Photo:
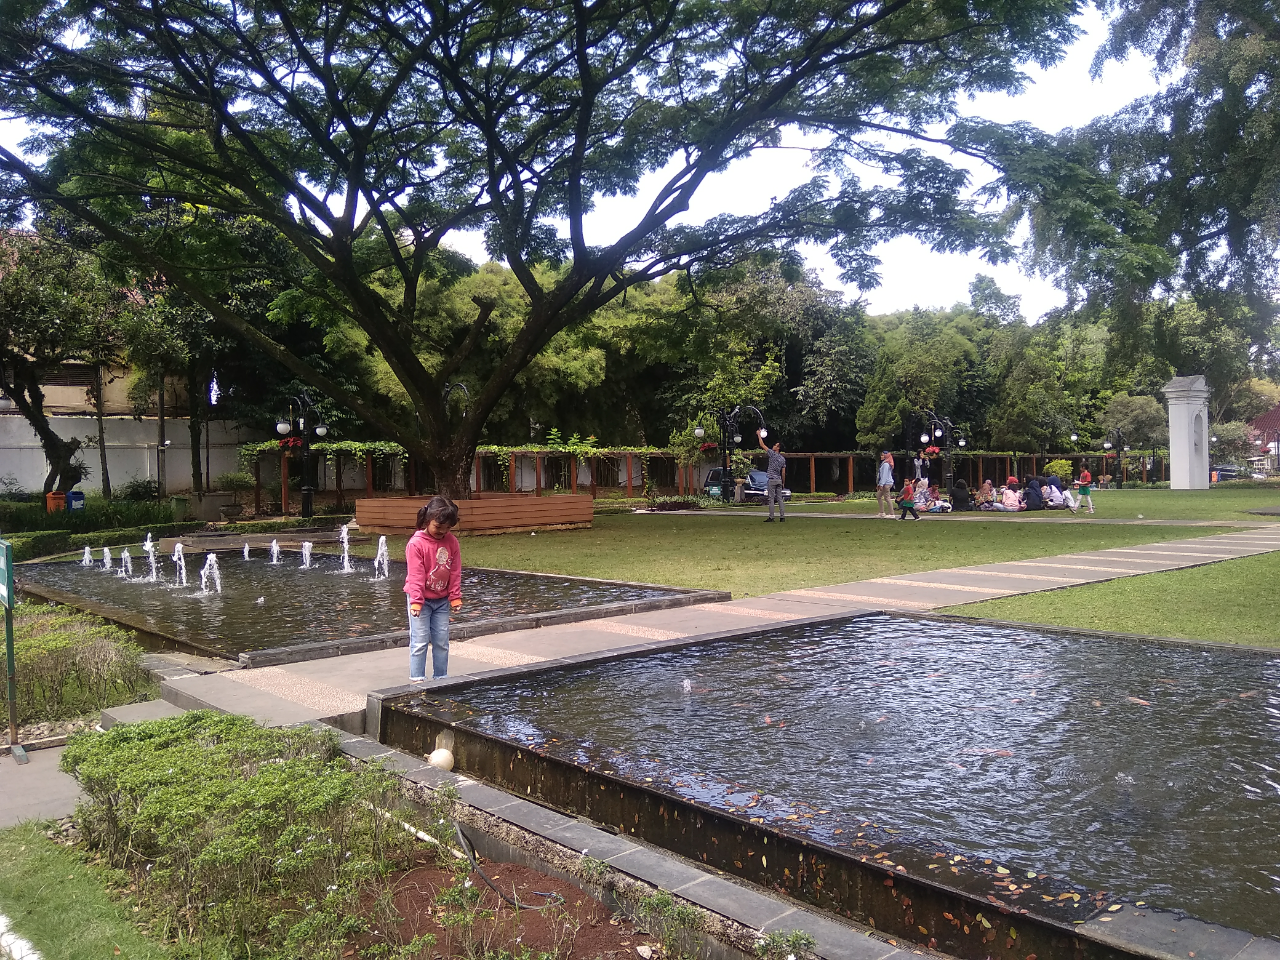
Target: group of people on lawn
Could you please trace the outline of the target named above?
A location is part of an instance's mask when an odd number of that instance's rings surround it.
[[[905,520],[908,514],[918,521],[920,512],[942,513],[954,510],[979,510],[1001,512],[1016,512],[1040,510],[1070,510],[1073,514],[1083,507],[1093,514],[1092,477],[1088,469],[1082,469],[1078,479],[1068,483],[1056,476],[1032,476],[1021,482],[1011,476],[999,489],[989,480],[984,481],[979,490],[971,492],[963,479],[955,482],[950,499],[944,499],[936,485],[929,482],[929,460],[923,450],[912,462],[913,477],[904,478],[901,489],[894,495],[894,459],[891,452],[882,450],[877,477],[877,499],[880,518],[893,518],[894,506],[902,511],[895,519]]]

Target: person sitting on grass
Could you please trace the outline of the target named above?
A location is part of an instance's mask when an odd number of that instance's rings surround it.
[[[907,479],[904,483],[903,488],[896,502],[901,509],[901,515],[895,518],[900,521],[905,520],[908,510],[912,515],[914,520],[919,520],[916,503],[916,493],[915,484],[918,483],[920,487],[924,488],[924,482]]]
[[[1016,481],[1012,479],[1002,491],[999,501],[995,505],[994,509],[999,512],[1019,512],[1026,509]]]
[[[1034,510],[1040,510],[1044,508],[1044,500],[1041,485],[1037,477],[1030,477],[1024,485],[1024,499],[1025,509],[1029,511]]]
[[[453,502],[441,496],[434,496],[417,514],[417,528],[406,545],[407,574],[404,587],[408,602],[410,682],[425,682],[426,652],[431,649],[434,679],[446,677],[448,664],[450,612],[462,607],[460,546],[451,530],[458,522],[458,508]]]
[[[959,479],[954,484],[952,492],[952,503],[954,511],[969,511],[973,509],[970,491],[965,480]]]
[[[996,498],[996,492],[991,480],[988,479],[983,481],[974,499],[975,504],[979,510],[988,510],[993,509]]]
[[[929,487],[927,502],[927,510],[931,513],[940,513],[951,512],[952,506],[950,502],[944,499],[936,483]]]
[[[1049,478],[1051,481],[1042,487],[1042,492],[1045,498],[1045,508],[1049,510],[1059,510],[1066,509],[1066,504],[1063,497],[1063,492],[1060,487],[1051,482],[1058,478]]]

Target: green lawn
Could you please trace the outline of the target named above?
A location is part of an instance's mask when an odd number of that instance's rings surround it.
[[[1248,510],[1280,506],[1280,489],[1273,490],[1254,488],[1228,488],[1203,491],[1141,490],[1111,490],[1095,491],[1093,498],[1098,518],[1122,519],[1235,520],[1260,521],[1280,521],[1280,516],[1261,516],[1247,513]],[[793,504],[788,506],[788,512],[877,513],[874,499],[821,504]]]
[[[1280,574],[1280,552],[1184,570],[1143,575],[1103,583],[953,607],[940,611],[965,616],[1074,627],[1137,634],[1280,647],[1280,596],[1274,589]]]
[[[759,595],[786,589],[832,584],[893,574],[1199,536],[1215,532],[1213,528],[1129,526],[1081,523],[1057,525],[1000,522],[880,521],[853,522],[839,519],[798,519],[784,525],[766,525],[750,517],[647,515],[596,516],[592,529],[462,538],[463,564],[729,590],[736,596]],[[404,538],[390,538],[391,556],[403,557]],[[371,557],[375,544],[365,542],[352,550]]]
[[[32,944],[43,960],[158,960],[168,955],[163,948],[145,938],[127,918],[124,907],[112,900],[95,873],[70,851],[49,841],[37,825],[25,824],[0,832],[0,911],[9,919],[12,931]]]

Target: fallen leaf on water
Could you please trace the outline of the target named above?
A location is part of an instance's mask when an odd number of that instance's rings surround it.
[[[918,929],[920,933],[927,936],[929,932],[927,928],[922,925],[918,925]]]
[[[1134,697],[1128,697],[1127,699],[1132,702],[1140,705],[1147,706],[1151,705],[1149,701],[1140,698]]]
[[[1098,700],[1093,700],[1092,705],[1099,708],[1103,706],[1100,701]]]
[[[995,871],[999,874],[1004,875],[1011,873],[1008,869],[1002,866],[997,866]]]
[[[1257,691],[1250,691],[1245,693],[1239,694],[1239,698],[1250,698],[1256,696]]]
[[[1099,922],[1109,922],[1113,920],[1113,918],[1109,916],[1099,917]]]
[[[1118,904],[1109,907],[1108,910],[1110,912],[1116,912],[1122,909],[1122,905]]]

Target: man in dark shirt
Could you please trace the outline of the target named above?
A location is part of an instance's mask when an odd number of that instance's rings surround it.
[[[768,457],[766,498],[769,506],[769,515],[765,522],[773,522],[774,504],[778,504],[779,522],[785,522],[785,510],[782,492],[785,478],[786,460],[782,454],[780,442],[776,442],[771,448],[767,446],[757,429],[757,436],[760,447],[765,451]]]

